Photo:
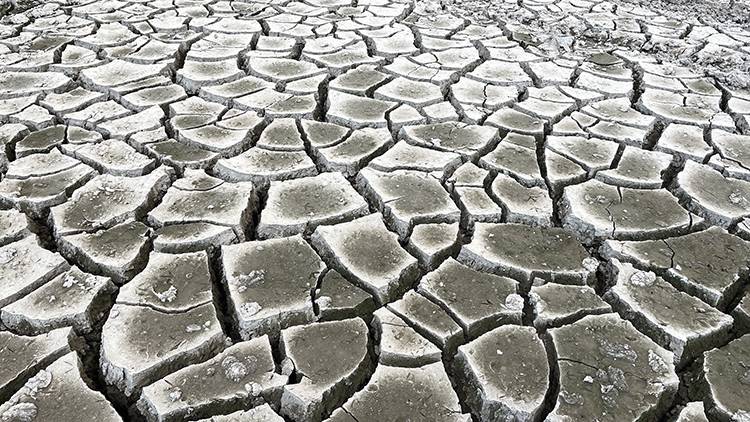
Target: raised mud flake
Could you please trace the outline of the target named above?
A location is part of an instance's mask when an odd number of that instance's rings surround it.
[[[550,371],[544,346],[532,327],[504,326],[493,330],[458,348],[455,366],[467,384],[464,388],[468,395],[470,404],[475,412],[483,420],[504,420],[527,421],[535,420],[541,416],[543,409],[545,396],[549,387],[549,377]]]
[[[204,85],[216,85],[234,81],[240,79],[246,75],[238,68],[236,59],[210,62],[187,60],[182,68],[177,71],[177,82],[183,86],[188,93],[197,93]]]
[[[324,264],[308,244],[299,235],[292,237],[244,243],[222,247],[222,260],[224,279],[229,293],[230,307],[233,318],[238,325],[241,337],[247,339],[260,335],[272,333],[293,325],[308,323],[314,320],[313,306],[310,292],[316,287],[318,278],[325,268]]]
[[[51,72],[4,72],[0,78],[0,98],[4,99],[9,98],[14,98],[47,93],[59,92],[63,90],[71,83],[71,79],[61,73]]]
[[[302,377],[299,383],[285,386],[281,398],[281,413],[295,421],[319,421],[348,398],[348,390],[363,383],[372,363],[368,351],[368,328],[363,320],[357,318],[340,321],[325,322],[289,328],[281,332],[280,346],[286,359],[293,365],[295,375]]]
[[[154,130],[162,127],[165,119],[165,114],[161,107],[157,106],[153,106],[149,108],[139,112],[118,118],[112,119],[98,123],[96,126],[99,130],[112,139],[125,139],[137,133],[150,130]]]
[[[600,298],[592,287],[586,286],[576,286],[547,283],[540,286],[532,286],[529,295],[534,317],[534,326],[541,330],[568,325],[585,316],[612,312],[610,305]],[[589,258],[587,265],[599,265],[594,258]]]
[[[309,62],[285,58],[268,58],[256,57],[246,62],[247,67],[250,74],[268,80],[275,82],[290,82],[326,73],[326,69],[318,67],[314,64]]]
[[[148,221],[161,229],[168,226],[195,223],[204,223],[231,228],[237,240],[241,241],[245,239],[245,230],[249,224],[251,211],[255,204],[255,189],[252,183],[248,182],[232,183],[226,182],[208,175],[204,171],[194,170],[186,170],[184,178],[180,179],[173,184],[164,196],[160,204],[148,214]]]
[[[720,103],[721,98],[696,94],[682,94],[656,89],[646,88],[640,97],[638,105],[647,112],[654,114],[667,121],[709,127],[726,127],[733,128],[732,120],[729,116],[721,112]]]
[[[383,222],[381,214],[374,214],[351,221],[331,226],[319,226],[313,234],[311,240],[316,249],[322,253],[329,261],[334,263],[335,268],[357,285],[375,296],[376,300],[381,304],[395,300],[412,285],[418,276],[417,260],[402,249],[395,234],[388,231]]]
[[[507,135],[493,151],[482,157],[479,161],[480,166],[489,170],[502,172],[510,175],[519,180],[527,186],[546,186],[537,160],[536,143],[534,137],[512,133]]]
[[[127,305],[116,303],[102,329],[102,339],[100,365],[107,384],[117,388],[127,396],[131,396],[144,386],[153,382],[180,367],[203,360],[221,347],[224,337],[213,304],[202,305],[184,312],[172,313],[164,313],[149,307]]]
[[[152,252],[144,269],[129,282],[121,288],[117,297],[117,302],[121,304],[144,306],[148,306],[163,312],[184,312],[194,307],[209,303],[212,299],[212,289],[208,258],[205,251],[191,253],[179,254],[168,254],[156,252]]]
[[[82,70],[80,73],[80,79],[84,86],[96,91],[107,92],[111,91],[116,92],[117,88],[123,86],[165,74],[168,67],[164,64],[142,64],[130,63],[120,60],[114,60],[104,65]]]
[[[268,337],[264,336],[230,346],[219,354],[205,362],[183,368],[144,388],[137,407],[152,421],[175,421],[187,418],[206,417],[216,413],[236,410],[264,403],[263,397],[279,394],[282,387],[287,381],[287,377],[276,373],[271,348]]]
[[[318,105],[315,94],[305,94],[299,95],[288,92],[281,92],[269,88],[235,99],[232,104],[241,109],[252,110],[268,117],[277,118],[291,117],[305,119],[312,119],[318,112]]]
[[[485,120],[485,124],[499,128],[502,132],[513,132],[521,134],[533,136],[537,138],[543,138],[547,122],[544,120],[526,113],[509,108],[504,108],[495,112]]]
[[[118,140],[108,139],[96,144],[90,143],[71,146],[64,146],[65,151],[71,154],[85,163],[104,173],[108,173],[117,176],[125,176],[134,177],[141,176],[149,172],[157,165],[157,161],[146,156],[138,152],[132,147],[124,142]]]
[[[409,420],[422,421],[465,422],[468,416],[462,415],[459,402],[441,362],[437,362],[414,368],[403,368],[379,365],[366,387],[354,395],[343,407],[332,414],[328,422],[343,422],[381,420]]]
[[[389,131],[385,128],[365,128],[355,130],[343,141],[334,145],[319,148],[313,147],[313,154],[322,168],[328,171],[341,172],[348,176],[353,176],[376,156],[386,151],[392,145],[393,140]]]
[[[458,260],[473,267],[490,272],[510,275],[528,284],[536,277],[565,284],[583,284],[593,280],[596,269],[588,265],[589,254],[568,230],[552,227],[532,227],[521,224],[487,224],[481,223],[476,225],[473,241],[462,248]]]
[[[19,240],[31,234],[28,221],[24,214],[14,209],[7,210],[0,210],[0,246],[4,246],[9,243]]]
[[[453,122],[403,127],[398,136],[416,143],[415,144],[442,151],[455,152],[465,157],[474,158],[485,153],[498,142],[497,130],[487,127]]]
[[[719,309],[726,309],[739,290],[747,271],[750,253],[750,243],[730,234],[718,227],[712,227],[703,231],[657,241],[607,241],[602,250],[604,254],[659,272],[679,286],[681,290],[691,293]]]
[[[297,151],[304,150],[304,142],[294,119],[290,118],[279,118],[272,121],[268,126],[264,128],[255,146],[271,150],[286,151]]]
[[[636,330],[630,323],[621,319],[615,313],[595,316],[587,316],[571,325],[550,330],[557,355],[560,377],[560,391],[556,405],[549,418],[564,420],[637,421],[654,419],[665,412],[672,401],[678,387],[678,380],[672,360],[673,355]]]
[[[750,136],[746,136],[730,133],[723,130],[711,130],[711,143],[718,150],[718,154],[713,156],[708,164],[730,177],[738,178],[750,181],[750,145]]]
[[[460,114],[472,123],[476,123],[482,120],[494,111],[502,107],[511,105],[517,100],[519,93],[517,86],[499,86],[476,81],[463,76],[459,81],[450,86],[450,90],[451,100]]]
[[[669,124],[662,133],[660,138],[655,146],[655,150],[677,155],[683,159],[691,159],[702,163],[708,156],[714,152],[712,148],[705,142],[702,129],[694,126],[678,124]]]
[[[423,223],[448,223],[457,222],[460,216],[460,211],[438,180],[426,173],[407,170],[398,170],[388,173],[381,172],[369,169],[363,169],[357,177],[357,183],[360,187],[384,215],[386,220],[392,226],[402,239],[406,238],[416,224]]]
[[[175,167],[182,173],[187,169],[204,169],[209,167],[219,158],[219,154],[214,152],[205,150],[193,145],[182,143],[172,139],[147,144],[144,148],[152,154],[158,157],[161,161],[170,166]]]
[[[23,298],[3,308],[0,315],[5,326],[18,332],[29,333],[43,333],[63,327],[71,326],[79,333],[90,333],[105,314],[104,310],[110,302],[109,296],[117,289],[109,278],[84,273],[75,266],[68,271],[59,275]]]
[[[634,325],[657,342],[674,353],[675,365],[681,365],[705,351],[726,341],[733,322],[731,317],[722,313],[688,294],[679,291],[654,273],[635,269],[632,265],[613,259],[611,262],[616,284],[604,296],[624,317],[632,321]]]
[[[741,332],[745,332],[750,331],[750,293],[746,292],[743,296],[740,301],[737,305],[732,311],[732,315],[735,320],[736,325],[736,329]]]
[[[717,171],[708,166],[688,161],[683,169],[678,175],[674,183],[675,192],[686,202],[686,207],[707,220],[711,223],[726,228],[750,215],[750,181],[727,178]]]
[[[5,306],[26,295],[68,269],[70,265],[58,254],[39,247],[36,236],[29,236],[18,241],[0,247],[0,280],[4,280],[0,285],[0,308]]]
[[[83,378],[83,368],[76,353],[72,352],[61,357],[45,369],[40,370],[36,375],[28,380],[25,385],[0,407],[0,419],[19,421],[44,420],[70,421],[83,420],[93,420],[105,422],[121,422],[122,419],[101,393],[89,389]]]
[[[705,412],[704,405],[702,402],[690,402],[681,410],[677,419],[676,422],[708,422]]]
[[[0,183],[0,203],[15,207],[37,218],[43,217],[48,208],[64,203],[75,190],[83,185],[97,174],[92,168],[72,158],[67,157],[61,154],[56,150],[46,154],[33,154],[19,159],[11,163],[5,178]]]
[[[272,182],[268,194],[265,207],[261,214],[260,221],[256,230],[260,238],[280,237],[312,232],[319,224],[334,224],[360,217],[369,213],[368,203],[358,194],[341,173],[324,173],[317,176],[279,182]]]
[[[368,92],[379,86],[388,79],[388,75],[376,70],[375,66],[369,65],[363,65],[356,68],[352,69],[332,80],[329,84],[329,88],[356,95],[364,96]]]
[[[316,314],[323,320],[335,320],[347,318],[351,318],[363,315],[374,310],[375,306],[375,301],[371,295],[348,281],[335,270],[329,270],[321,280],[319,286],[315,291],[313,297],[316,308]]]
[[[133,178],[109,175],[101,175],[96,177],[83,187],[74,192],[71,198],[66,203],[53,207],[50,211],[50,220],[54,228],[55,235],[59,237],[84,231],[93,231],[110,227],[133,218],[142,216],[146,210],[166,189],[171,180],[171,170],[160,167],[147,175]]]
[[[750,364],[750,335],[746,335],[733,341],[727,345],[704,353],[703,371],[709,390],[707,403],[709,407],[708,414],[717,420],[738,421],[745,421],[750,414],[750,375],[748,371]]]
[[[599,180],[609,184],[631,188],[644,189],[657,189],[661,188],[663,184],[663,180],[662,176],[665,174],[674,158],[669,154],[639,149],[634,147],[625,147],[616,168],[597,172],[595,177]]]
[[[16,158],[19,159],[31,154],[38,153],[51,152],[57,146],[63,143],[65,139],[65,126],[59,125],[55,125],[31,133],[26,135],[15,144],[15,148]]]
[[[365,97],[361,97],[337,91],[331,91],[328,97],[328,106],[326,114],[326,120],[330,122],[353,128],[370,127],[387,127],[387,122],[386,117],[388,112],[396,107],[397,103],[378,100]]]
[[[72,261],[77,262],[88,271],[109,276],[117,283],[121,284],[128,280],[140,271],[146,256],[149,246],[150,229],[142,223],[134,220],[116,225],[110,228],[88,233],[73,234],[59,237],[57,243],[61,254]]]
[[[202,86],[197,94],[208,100],[229,106],[233,99],[251,94],[274,86],[273,84],[264,80],[252,76],[248,76],[234,81],[212,86]]]
[[[377,99],[407,104],[419,108],[435,104],[444,100],[443,94],[438,86],[428,82],[413,81],[405,78],[397,77],[374,91],[374,98]]]
[[[68,338],[71,332],[70,328],[62,328],[36,336],[20,336],[7,331],[0,332],[0,356],[2,356],[3,364],[0,368],[0,400],[5,401],[15,392],[21,388],[26,380],[34,375],[60,357],[69,352]]]
[[[125,106],[136,111],[143,111],[151,107],[156,106],[164,107],[172,103],[186,99],[187,95],[184,89],[178,85],[172,84],[139,90],[123,96],[121,100]]]
[[[418,291],[447,310],[460,325],[468,337],[473,338],[498,326],[506,324],[520,324],[522,312],[508,297],[517,293],[518,283],[512,279],[481,272],[475,270],[450,258],[434,271],[425,275],[417,286]]]
[[[442,179],[446,173],[450,173],[461,164],[461,158],[459,154],[412,145],[404,141],[400,141],[383,154],[370,162],[369,166],[377,170],[387,172],[392,172],[396,170],[414,170],[434,174]]]
[[[407,367],[417,367],[441,361],[442,351],[434,344],[421,335],[406,323],[403,319],[396,315],[387,308],[383,307],[374,312],[371,324],[375,337],[379,340],[377,352],[380,365]]]
[[[431,269],[438,265],[457,248],[459,233],[459,223],[429,223],[427,224],[419,224],[414,227],[408,241],[406,248],[419,260],[421,264]]]
[[[198,422],[284,422],[283,418],[274,412],[272,408],[267,404],[262,404],[249,410],[243,411],[242,410],[226,415],[215,415],[208,419],[203,419]]]
[[[546,189],[538,186],[526,187],[511,177],[504,174],[500,173],[493,181],[490,187],[491,193],[503,207],[506,212],[506,222],[520,223],[541,226],[552,226],[553,207],[552,200]]]
[[[424,296],[416,291],[410,290],[399,300],[387,305],[388,309],[408,323],[418,332],[443,350],[454,351],[464,340],[464,333],[461,326],[456,323],[447,312]]]
[[[596,239],[614,238],[627,240],[665,237],[686,232],[693,225],[693,219],[690,213],[680,206],[676,198],[664,189],[644,190],[611,186],[595,180],[590,180],[585,183],[565,188],[562,200],[563,226],[575,232],[578,237],[586,242]]]

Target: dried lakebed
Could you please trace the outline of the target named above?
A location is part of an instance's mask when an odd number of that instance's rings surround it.
[[[404,0],[160,0],[52,1],[37,5],[20,1],[0,7],[0,275],[0,422],[60,421],[528,422],[750,422],[750,87],[742,76],[750,61],[750,33],[747,28],[679,20],[633,4],[586,0],[424,2]],[[679,51],[679,62],[669,61],[669,51]]]

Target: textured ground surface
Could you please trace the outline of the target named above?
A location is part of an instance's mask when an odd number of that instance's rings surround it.
[[[750,82],[750,32],[745,1],[700,3],[691,13],[681,1],[659,8],[587,0],[423,2],[381,0],[229,1],[219,0],[32,2],[2,2],[0,35],[0,421],[486,421],[750,421]]]

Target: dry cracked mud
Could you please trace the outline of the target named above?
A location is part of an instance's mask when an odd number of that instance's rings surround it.
[[[750,422],[750,7],[745,0],[705,0],[688,12],[683,0],[51,0],[0,0],[0,422],[148,421],[385,422]]]

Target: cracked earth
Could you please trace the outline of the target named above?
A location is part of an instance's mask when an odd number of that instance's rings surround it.
[[[20,0],[0,3],[0,361],[0,421],[246,421],[329,422],[442,421],[750,422],[750,29],[743,0],[725,6],[740,13],[731,25],[622,2],[591,0],[468,1],[456,4],[406,0],[57,0],[34,4]]]

